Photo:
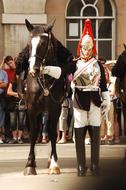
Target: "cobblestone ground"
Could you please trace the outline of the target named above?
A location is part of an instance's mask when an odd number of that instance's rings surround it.
[[[67,143],[69,144],[57,145],[57,150],[59,158],[59,163],[61,170],[61,175],[48,175],[47,163],[50,151],[49,145],[40,145],[40,144],[36,146],[36,151],[37,171],[38,175],[34,176],[24,176],[23,173],[27,159],[29,151],[29,144],[19,145],[0,145],[0,190],[84,190],[99,190],[120,189],[118,190],[126,189],[126,172],[125,151],[126,145],[101,145],[100,156],[100,161],[101,175],[97,177],[92,177],[87,173],[87,177],[78,178],[76,172],[76,161],[75,148],[73,143]],[[86,148],[87,161],[87,165],[90,166],[90,145],[87,145]]]

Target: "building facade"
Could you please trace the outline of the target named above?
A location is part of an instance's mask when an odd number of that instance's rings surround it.
[[[58,39],[68,48],[70,49],[72,53],[76,56],[76,51],[78,42],[83,30],[84,22],[86,18],[90,18],[92,21],[93,31],[95,39],[98,54],[96,55],[99,57],[103,57],[106,59],[116,59],[123,50],[123,45],[126,41],[126,24],[125,20],[126,16],[126,1],[122,0],[57,0],[24,0],[26,1],[18,0],[0,0],[0,60],[2,60],[3,56],[10,55],[16,57],[21,50],[21,49],[25,47],[29,40],[29,34],[24,23],[26,17],[31,23],[36,24],[46,24],[52,22],[56,17],[56,21],[53,30],[53,32]]]

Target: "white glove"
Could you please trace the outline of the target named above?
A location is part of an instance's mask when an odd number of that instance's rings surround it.
[[[72,80],[71,85],[72,90],[76,89],[75,88],[75,84]]]
[[[102,100],[101,109],[102,107],[101,114],[102,112],[102,117],[106,117],[106,115],[107,115],[110,108],[110,98],[109,91],[103,91],[105,92],[101,92]]]
[[[61,75],[61,68],[57,66],[45,66],[43,69],[43,74],[48,74],[48,75],[53,77],[54,78],[59,79]]]

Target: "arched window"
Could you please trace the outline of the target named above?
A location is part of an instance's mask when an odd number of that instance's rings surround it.
[[[97,56],[99,57],[103,57],[108,60],[109,59],[115,59],[115,24],[116,20],[115,15],[115,8],[114,4],[112,0],[69,0],[67,5],[66,14],[66,47],[70,49],[72,53],[76,56],[77,45],[82,33],[84,27],[84,23],[87,18],[91,19],[94,37],[95,37],[97,52]]]

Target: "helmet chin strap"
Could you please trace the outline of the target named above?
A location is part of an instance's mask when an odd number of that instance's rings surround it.
[[[81,50],[81,59],[85,60],[86,61],[90,60],[93,56],[93,52],[88,55],[90,56],[84,56],[83,52]]]
[[[91,55],[92,56],[86,57],[86,58],[82,56],[81,59],[85,60],[86,61],[90,60],[93,56]]]

